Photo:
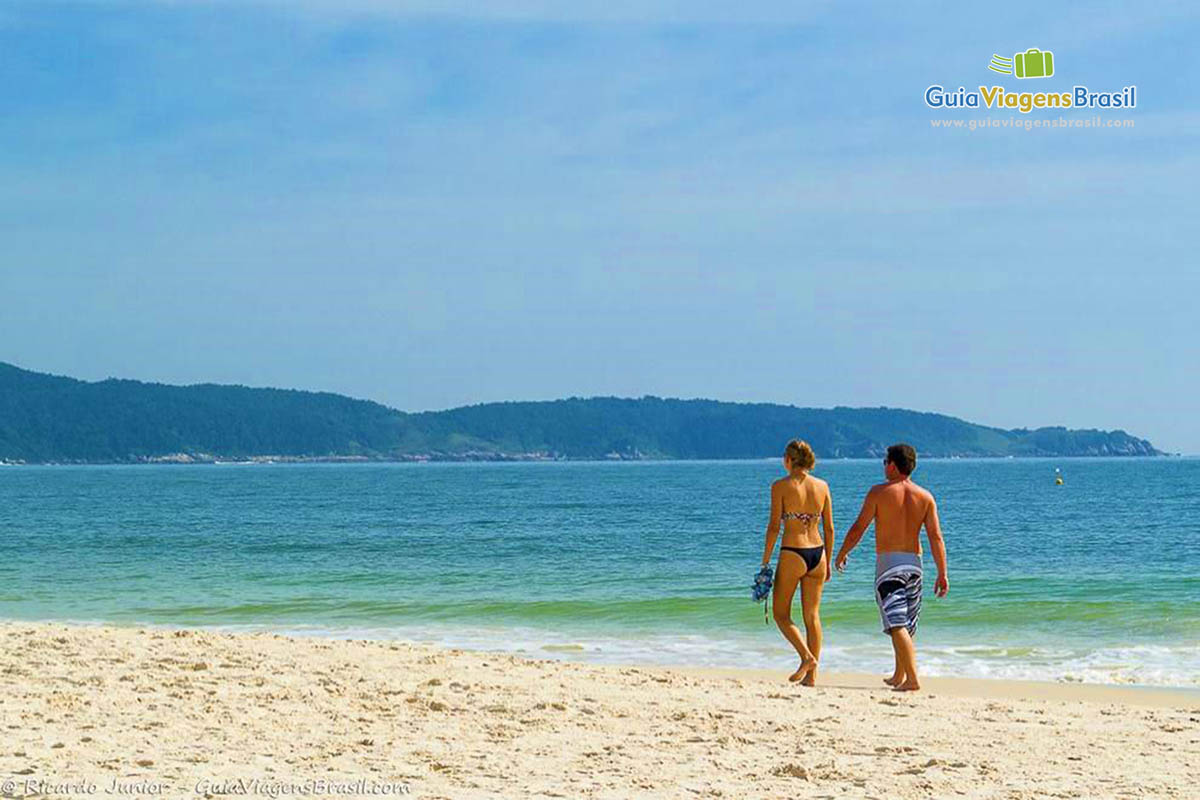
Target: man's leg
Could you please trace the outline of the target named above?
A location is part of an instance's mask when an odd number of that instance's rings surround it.
[[[908,620],[908,604],[904,581],[894,576],[884,580],[877,580],[875,588],[876,599],[881,615],[883,632],[893,637],[894,661],[894,669],[892,675],[883,679],[886,684],[895,687],[903,683],[907,676],[901,649],[896,643],[893,635],[896,629],[905,630]]]
[[[889,630],[894,650],[898,670],[902,668],[904,677],[903,681],[895,685],[895,691],[914,691],[920,688],[917,676],[915,646],[907,628],[900,626]]]
[[[882,680],[890,686],[894,687],[904,682],[905,674],[901,665],[899,653],[894,646],[894,670],[892,674]]]

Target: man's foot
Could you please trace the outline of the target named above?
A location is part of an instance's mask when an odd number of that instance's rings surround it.
[[[918,682],[911,680],[905,680],[904,682],[894,686],[893,691],[900,692],[917,691],[921,688]]]
[[[808,674],[816,668],[818,662],[814,659],[802,660],[799,668],[787,679],[791,682],[795,682],[800,681],[805,678]]]
[[[884,683],[890,686],[895,687],[904,682],[905,676],[898,674],[894,674],[891,676],[885,677],[882,679]]]

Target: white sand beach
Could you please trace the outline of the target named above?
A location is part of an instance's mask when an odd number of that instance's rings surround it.
[[[9,622],[0,625],[0,776],[4,796],[77,796],[90,784],[93,796],[215,797],[242,789],[255,796],[556,797],[651,798],[710,797],[1044,798],[1195,797],[1200,783],[1200,693],[973,680],[927,679],[922,694],[894,694],[871,676],[823,675],[823,687],[803,689],[772,673],[598,666],[382,641],[354,641],[193,631]]]

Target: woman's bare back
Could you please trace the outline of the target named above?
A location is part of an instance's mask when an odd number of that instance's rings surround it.
[[[782,503],[783,538],[781,544],[792,547],[816,547],[823,545],[823,537],[817,525],[829,495],[828,485],[824,481],[807,474],[802,480],[789,475],[776,482],[775,486]]]

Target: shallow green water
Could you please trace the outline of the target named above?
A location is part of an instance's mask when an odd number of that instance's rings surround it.
[[[793,660],[785,643],[747,595],[761,552],[768,483],[780,474],[777,462],[727,462],[83,467],[0,467],[0,617],[261,628],[332,635],[397,637],[593,660],[787,667]],[[924,461],[915,477],[937,493],[950,552],[952,592],[947,600],[926,599],[918,641],[928,673],[1200,686],[1200,459],[1113,460]],[[833,579],[823,605],[827,668],[846,670],[884,669],[891,661],[871,595],[870,534],[845,575]],[[833,488],[838,535],[847,528],[867,487],[881,478],[878,462],[839,461],[817,467]],[[1067,484],[1054,486],[1054,467],[1062,467]]]

